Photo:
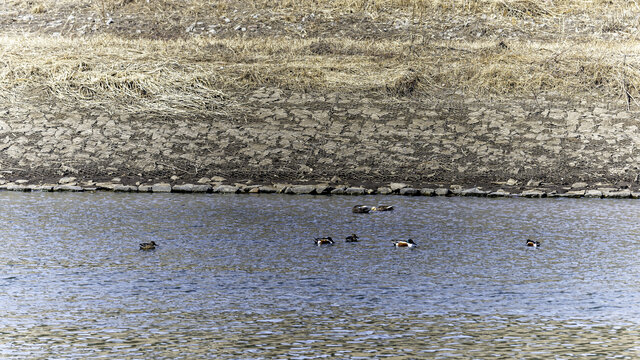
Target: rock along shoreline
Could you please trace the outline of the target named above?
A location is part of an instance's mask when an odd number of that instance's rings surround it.
[[[508,197],[541,198],[603,198],[622,199],[629,198],[640,199],[640,191],[600,183],[591,185],[584,183],[576,183],[570,186],[557,187],[552,184],[543,184],[531,181],[526,185],[522,186],[512,179],[502,183],[494,183],[497,187],[490,189],[479,187],[466,188],[459,185],[417,188],[405,183],[391,183],[387,186],[382,186],[374,189],[361,186],[356,186],[321,184],[310,185],[290,184],[274,184],[270,185],[212,182],[208,179],[203,179],[197,184],[186,183],[173,185],[169,182],[162,182],[151,184],[124,185],[117,178],[110,182],[98,182],[90,181],[76,182],[74,177],[66,177],[59,180],[57,184],[31,184],[26,179],[9,182],[0,179],[0,191],[37,192],[113,192],[146,193],[175,193],[252,194],[326,195],[342,195],[353,196],[376,195],[421,196],[427,197],[438,196],[458,196],[495,198]]]

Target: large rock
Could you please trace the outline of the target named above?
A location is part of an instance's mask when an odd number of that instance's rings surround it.
[[[240,190],[235,186],[229,185],[219,185],[213,189],[213,192],[218,193],[236,193]]]
[[[420,194],[424,196],[435,196],[435,189],[431,188],[423,188],[421,189],[420,190]]]
[[[72,185],[57,185],[52,188],[52,191],[57,191],[76,192],[80,192],[84,191],[84,188],[80,187],[82,186]]]
[[[618,191],[614,191],[608,192],[603,193],[603,197],[606,198],[630,198],[631,196],[631,191],[629,190],[622,190]]]
[[[603,195],[602,191],[598,190],[586,190],[584,196],[584,197],[591,198],[601,198]]]
[[[531,190],[527,190],[522,192],[521,195],[522,197],[533,198],[539,198],[546,197],[546,193],[543,191],[535,189]]]
[[[170,184],[166,183],[157,183],[152,186],[152,192],[157,193],[167,193],[171,192],[172,188]]]
[[[346,189],[345,189],[344,193],[347,195],[364,195],[367,193],[367,189],[359,187],[350,187]]]
[[[138,191],[138,187],[129,185],[115,184],[113,187],[113,191],[116,192],[136,192]]]
[[[421,195],[420,190],[415,188],[406,187],[401,189],[400,188],[399,193],[400,195],[409,196],[416,196]]]
[[[6,185],[6,190],[13,191],[31,191],[31,189],[29,186],[22,184],[20,184],[10,183]]]
[[[391,183],[390,182],[389,187],[393,192],[399,191],[401,189],[408,187],[409,185],[402,183]]]
[[[67,184],[72,183],[76,181],[76,177],[64,177],[60,179],[59,179],[58,183],[61,184]]]
[[[258,192],[261,193],[274,193],[278,192],[278,189],[272,186],[264,185],[266,186],[262,186],[258,187]]]
[[[472,188],[471,188],[463,190],[460,193],[461,196],[474,196],[479,197],[486,196],[487,194],[487,192],[481,190],[476,187]]]
[[[333,189],[333,187],[325,184],[317,184],[319,185],[315,185],[315,193],[320,195],[329,194]]]
[[[286,193],[291,194],[315,194],[315,186],[311,185],[294,185],[289,187],[286,191]]]
[[[498,189],[497,191],[491,192],[486,195],[489,197],[508,197],[513,195],[511,193],[506,191],[503,189]]]
[[[193,185],[192,188],[192,192],[195,193],[208,193],[212,191],[212,186],[207,184],[201,184],[199,185]]]

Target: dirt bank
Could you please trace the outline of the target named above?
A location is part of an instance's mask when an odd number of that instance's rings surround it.
[[[362,186],[373,189],[401,182],[416,188],[481,188],[485,190],[520,187],[519,191],[540,186],[567,192],[573,183],[582,182],[592,188],[637,189],[640,157],[637,104],[638,58],[629,52],[637,42],[637,17],[631,17],[633,4],[594,1],[592,8],[575,1],[538,3],[523,1],[412,2],[388,0],[376,2],[297,2],[275,7],[264,1],[244,2],[107,1],[86,4],[71,0],[52,2],[11,0],[0,6],[3,54],[0,66],[0,169],[1,181],[27,180],[31,183],[57,183],[60,178],[72,176],[85,183],[118,180],[122,184],[217,182],[268,185],[280,183]]]

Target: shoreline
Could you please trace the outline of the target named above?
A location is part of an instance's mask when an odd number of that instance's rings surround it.
[[[354,196],[381,195],[436,197],[454,197],[459,196],[497,198],[515,197],[534,198],[583,198],[640,199],[640,189],[633,190],[628,188],[613,187],[609,184],[596,184],[576,183],[569,187],[546,186],[522,186],[512,179],[502,186],[489,189],[482,187],[465,187],[458,185],[416,188],[404,183],[394,183],[374,189],[361,186],[355,186],[320,184],[311,185],[289,184],[274,184],[270,185],[252,184],[231,184],[219,182],[190,184],[172,184],[168,182],[163,182],[151,184],[127,185],[117,182],[99,182],[87,181],[79,183],[72,178],[63,178],[56,184],[30,184],[28,180],[20,180],[0,184],[0,191],[35,192],[110,192],[133,193],[180,193],[225,194],[274,194],[331,196],[335,195]]]
[[[485,101],[461,97],[439,101],[422,97],[401,100],[360,94],[303,94],[264,88],[244,95],[241,111],[203,119],[157,118],[119,112],[90,111],[55,104],[32,111],[14,105],[0,116],[0,183],[60,185],[61,178],[72,177],[89,189],[99,183],[117,182],[124,186],[150,186],[158,183],[208,185],[240,184],[241,188],[282,184],[308,185],[325,184],[335,187],[362,188],[348,193],[390,193],[382,188],[394,183],[405,183],[413,189],[448,188],[453,193],[462,192],[488,195],[501,189],[513,195],[538,188],[546,195],[524,194],[528,196],[581,196],[573,191],[599,190],[604,193],[640,190],[640,129],[636,123],[640,111],[620,110],[620,104],[574,102],[550,99],[534,101],[523,99]],[[586,183],[581,189],[575,183]]]

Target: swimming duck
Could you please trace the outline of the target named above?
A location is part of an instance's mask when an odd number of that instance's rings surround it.
[[[156,248],[157,244],[153,241],[146,243],[140,243],[140,250],[153,250]]]
[[[372,209],[371,207],[363,205],[357,205],[352,208],[352,212],[355,213],[369,213]]]
[[[526,244],[528,246],[535,247],[539,247],[541,245],[539,241],[535,241],[530,239],[527,239]]]
[[[393,242],[395,247],[415,247],[418,245],[411,239],[409,239],[405,241],[401,240],[391,241]]]
[[[352,235],[346,237],[345,242],[358,242],[358,236],[356,234],[352,234]]]
[[[322,238],[315,238],[314,240],[316,244],[317,245],[319,246],[324,245],[333,245],[334,243],[334,242],[331,237],[324,237]]]
[[[375,206],[371,208],[371,211],[393,211],[394,209],[393,205],[381,205],[379,206]]]

